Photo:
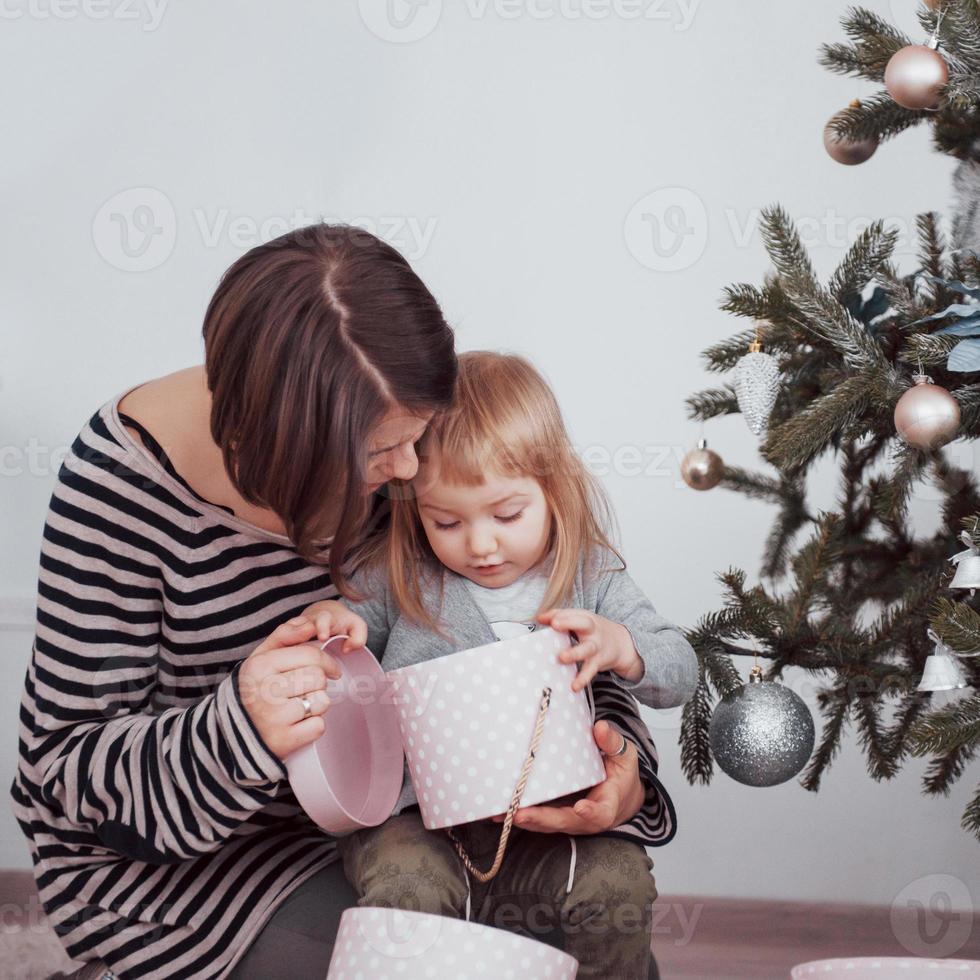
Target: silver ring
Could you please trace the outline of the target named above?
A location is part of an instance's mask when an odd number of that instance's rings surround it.
[[[305,695],[300,698],[304,708],[303,721],[312,714],[312,704],[308,698]]]
[[[623,743],[620,749],[616,752],[612,753],[612,757],[617,757],[622,755],[626,753],[628,749],[628,741],[626,737],[621,734],[621,736],[623,739]]]

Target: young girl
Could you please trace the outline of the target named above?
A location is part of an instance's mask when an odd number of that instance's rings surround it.
[[[348,649],[366,643],[388,671],[545,625],[572,633],[574,643],[559,659],[580,664],[572,689],[581,690],[599,674],[651,707],[672,707],[689,699],[697,683],[696,655],[680,631],[659,615],[631,579],[606,534],[611,512],[601,490],[572,449],[554,395],[534,368],[521,357],[487,352],[462,353],[453,407],[433,420],[421,445],[419,473],[410,485],[393,485],[390,532],[351,582],[364,598],[316,603],[303,613],[315,621],[320,639],[349,632]],[[652,904],[656,894],[650,860],[639,842],[608,834],[576,837],[523,831],[515,822],[500,873],[484,885],[470,879],[447,833],[424,829],[408,774],[392,817],[380,827],[357,832],[339,841],[346,873],[364,905],[408,908],[459,917],[474,911],[479,921],[539,932],[557,924],[564,931],[565,949],[580,961],[579,977],[647,978]],[[496,852],[501,827],[496,821],[477,821],[453,829],[475,864],[486,867]],[[574,807],[585,817],[594,803],[581,798]]]

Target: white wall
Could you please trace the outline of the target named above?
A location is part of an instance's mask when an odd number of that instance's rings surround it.
[[[759,207],[776,200],[810,223],[807,238],[823,275],[833,268],[850,227],[882,215],[906,224],[918,210],[947,207],[950,161],[929,153],[926,131],[905,134],[859,169],[833,165],[821,147],[821,129],[830,114],[869,86],[829,76],[815,63],[819,41],[837,39],[843,3],[646,0],[427,0],[397,41],[385,40],[382,2],[164,4],[108,0],[101,20],[87,0],[5,0],[0,55],[7,81],[0,266],[6,309],[0,383],[4,549],[0,586],[13,625],[32,615],[40,534],[58,455],[97,406],[136,383],[202,360],[198,327],[220,271],[263,234],[323,216],[366,223],[404,250],[440,299],[464,349],[501,346],[530,354],[553,382],[580,447],[638,447],[641,473],[608,475],[633,572],[663,612],[685,626],[721,603],[715,573],[735,564],[755,575],[773,510],[721,490],[699,495],[679,483],[676,463],[700,434],[682,405],[689,393],[724,380],[702,372],[700,349],[743,326],[716,308],[723,284],[760,280],[768,265],[754,222]],[[945,800],[920,797],[918,762],[889,785],[872,784],[853,740],[814,796],[793,783],[769,790],[747,789],[720,774],[710,788],[687,786],[678,770],[677,714],[651,717],[682,825],[675,843],[654,855],[662,892],[886,902],[921,876],[976,869],[976,845],[957,825],[977,768]],[[0,632],[4,670],[0,773],[12,774],[16,749],[16,706],[30,649],[30,626]],[[731,463],[757,469],[756,440],[737,417],[708,423],[709,442]],[[657,255],[642,215],[673,205],[693,231],[673,258]],[[148,205],[156,230],[145,253],[126,258],[115,213],[139,220]],[[5,807],[0,813],[0,865],[28,865],[19,832]],[[935,527],[934,491],[921,487],[913,506],[924,531]],[[830,463],[816,475],[815,506],[831,505],[836,471]],[[903,24],[910,25],[912,2],[894,2]],[[972,465],[972,446],[953,449],[961,465]]]

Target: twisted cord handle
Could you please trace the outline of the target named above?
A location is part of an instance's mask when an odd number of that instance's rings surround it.
[[[552,689],[546,686],[543,690],[535,726],[531,739],[528,754],[525,760],[509,806],[504,819],[502,831],[493,863],[486,872],[480,871],[472,862],[464,847],[453,832],[452,828],[445,829],[466,869],[478,880],[484,883],[495,877],[502,864],[516,811],[530,775],[542,733],[546,714],[550,705]]]

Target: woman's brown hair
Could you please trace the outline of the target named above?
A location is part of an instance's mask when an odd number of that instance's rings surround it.
[[[346,579],[347,561],[362,545],[372,511],[372,497],[364,491],[370,433],[391,409],[422,415],[441,410],[450,403],[457,371],[453,334],[432,294],[397,250],[364,230],[344,225],[319,224],[297,229],[247,252],[224,273],[207,309],[203,326],[207,380],[212,397],[211,431],[235,487],[247,502],[273,510],[282,520],[299,553],[308,561],[324,565],[322,548],[332,530],[329,559],[330,577],[343,594],[351,594]]]
[[[439,567],[422,526],[417,507],[418,488],[438,480],[460,486],[480,486],[489,472],[537,479],[553,518],[545,555],[551,558],[548,584],[540,611],[568,602],[583,558],[585,579],[601,570],[592,557],[605,561],[612,553],[625,569],[625,561],[609,540],[615,526],[615,516],[602,486],[590,472],[572,446],[556,398],[541,374],[523,356],[487,351],[472,351],[459,354],[459,373],[452,407],[434,418],[421,442],[422,463],[415,481],[416,492],[396,492],[401,481],[393,481],[390,528],[385,544],[386,575],[393,599],[405,616],[441,633],[441,626],[423,604],[423,588],[432,584],[430,573]]]

